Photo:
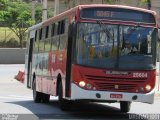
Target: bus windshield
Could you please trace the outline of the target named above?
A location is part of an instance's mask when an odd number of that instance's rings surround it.
[[[148,27],[134,26],[119,25],[105,24],[101,24],[98,22],[96,23],[79,23],[77,28],[76,45],[76,63],[80,65],[94,67],[109,69],[109,68],[114,69],[140,70],[149,69],[154,69],[155,67],[155,58],[156,48],[155,50],[156,43],[156,39],[155,28]]]

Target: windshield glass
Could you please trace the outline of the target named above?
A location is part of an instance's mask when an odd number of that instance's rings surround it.
[[[78,24],[76,48],[76,63],[81,65],[94,67],[103,68],[109,68],[130,69],[153,69],[155,66],[155,57],[154,53],[156,52],[155,49],[156,44],[155,39],[155,32],[154,28],[148,28],[144,27],[117,25],[104,24],[98,21],[96,25],[96,23],[80,23]]]

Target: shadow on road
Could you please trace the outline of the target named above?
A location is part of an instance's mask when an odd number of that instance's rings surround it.
[[[46,104],[42,103],[35,103],[32,101],[26,101],[8,102],[14,104],[19,105],[29,110],[34,114],[40,119],[97,119],[106,119],[104,120],[111,119],[118,119],[124,120],[128,119],[133,120],[131,119],[139,118],[144,120],[148,120],[137,114],[124,113],[120,112],[120,109],[118,108],[107,105],[100,104],[94,103],[79,103],[81,102],[75,103],[73,104],[69,111],[61,111],[58,104],[58,101],[53,100],[49,102],[51,103]]]

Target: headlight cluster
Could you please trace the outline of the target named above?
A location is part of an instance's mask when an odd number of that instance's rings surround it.
[[[139,92],[146,92],[144,91],[148,92],[152,89],[151,85],[148,84],[143,87],[140,87],[139,90]],[[138,91],[137,90],[137,92],[138,92]]]
[[[93,84],[87,83],[84,81],[80,81],[79,84],[80,87],[83,88],[96,90],[96,88],[91,85]]]

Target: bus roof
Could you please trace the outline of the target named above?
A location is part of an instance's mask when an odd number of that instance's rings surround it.
[[[129,6],[123,5],[116,5],[102,4],[93,4],[89,5],[79,5],[79,7],[80,9],[85,8],[99,7],[105,7],[116,8],[129,9],[139,11],[146,12],[151,14],[156,15],[156,12],[154,11],[142,8]]]
[[[129,9],[138,11],[143,12],[149,13],[154,15],[155,16],[156,16],[156,12],[151,10],[149,10],[142,8],[128,6],[122,5],[116,5],[100,4],[91,4],[89,5],[79,5],[66,11],[59,14],[50,18],[45,21],[35,25],[29,28],[29,30],[32,30],[40,27],[45,26],[51,23],[54,23],[52,22],[60,19],[61,19],[67,15],[72,14],[76,14],[77,11],[84,8],[89,8],[97,7],[101,8],[100,7],[102,8],[105,7],[112,8],[116,8]]]

